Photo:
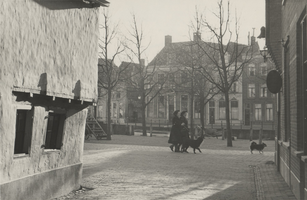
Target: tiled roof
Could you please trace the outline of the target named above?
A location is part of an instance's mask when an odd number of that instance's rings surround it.
[[[183,50],[185,51],[192,47],[193,48],[197,48],[198,44],[194,41],[188,41],[186,42],[182,42],[172,43],[164,46],[162,49],[149,64],[149,66],[153,65],[157,65],[159,66],[163,65],[167,65],[168,55],[169,54],[180,54],[180,51]],[[201,41],[200,44],[201,47],[207,50],[213,49],[217,49],[218,47],[218,43],[214,43]],[[230,41],[228,51],[230,53],[235,50],[234,49],[236,43]],[[241,50],[248,47],[247,45],[239,44],[238,45],[238,49]],[[253,52],[259,51],[259,47],[257,42],[256,48],[253,49]]]

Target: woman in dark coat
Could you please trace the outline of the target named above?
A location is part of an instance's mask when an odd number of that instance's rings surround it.
[[[174,110],[172,121],[172,126],[168,143],[171,143],[170,149],[173,151],[174,146],[175,147],[175,151],[178,149],[176,148],[179,141],[177,140],[180,139],[180,132],[181,128],[180,123],[180,112],[181,111],[177,110],[175,112]]]
[[[187,116],[187,111],[182,111],[180,115],[181,117],[180,116],[181,129],[182,145],[182,150],[185,152],[187,152],[188,144],[189,138],[190,140],[189,133],[188,123]]]

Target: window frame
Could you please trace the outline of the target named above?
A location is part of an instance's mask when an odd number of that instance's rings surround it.
[[[165,96],[161,95],[159,96],[158,97],[158,111],[157,109],[158,114],[158,118],[165,118],[166,116],[166,100]],[[162,98],[162,102],[161,100]]]
[[[268,91],[267,86],[268,85],[265,84],[261,85],[260,90],[260,97],[263,98],[267,98],[268,96]]]
[[[255,90],[256,85],[254,84],[248,84],[248,91],[247,95],[248,93],[248,98],[255,98],[256,96],[256,88]],[[251,95],[254,94],[254,96]],[[251,87],[252,86],[254,87]]]
[[[273,121],[274,119],[273,108],[273,104],[271,103],[267,104],[266,105],[266,121]],[[268,107],[268,105],[271,105],[271,107]]]
[[[63,109],[52,109],[48,110],[48,111],[46,127],[44,137],[44,152],[62,151],[64,137],[65,127],[67,116],[66,111]],[[49,144],[48,145],[46,144],[48,139],[48,130],[50,115],[60,116],[60,121],[58,125],[58,129],[57,134],[61,133],[60,134],[61,138],[59,140],[58,138],[58,134],[56,137],[56,142],[55,146],[54,144],[52,145],[57,147],[55,148],[48,148]],[[59,143],[60,141],[60,145]],[[53,124],[52,125],[53,127]]]
[[[29,157],[30,155],[32,142],[33,130],[33,119],[34,111],[33,106],[29,105],[17,104],[16,107],[16,113],[15,130],[14,149],[14,159],[16,158],[25,157]],[[17,125],[18,115],[18,111],[22,111],[26,112],[26,117],[24,126],[23,130],[24,128],[23,142],[22,140],[23,145],[22,148],[21,148],[23,152],[16,152],[16,142],[19,141],[15,139],[17,139]],[[29,138],[27,138],[25,137],[29,136]]]
[[[261,64],[260,67],[260,73],[262,76],[266,76],[267,74],[267,69],[268,71],[267,67],[268,68],[266,64]],[[265,68],[265,73],[263,73],[263,68]]]
[[[262,105],[259,103],[255,103],[254,105],[255,121],[262,121]],[[259,109],[258,107],[257,109],[257,105],[260,105]]]
[[[249,72],[248,71],[249,76],[255,76],[256,74],[256,72],[255,65],[252,64],[248,66]],[[253,75],[252,73],[253,71]]]
[[[236,120],[240,119],[239,118],[239,101],[237,100],[231,100],[230,103],[231,115],[231,119]],[[236,112],[237,117],[235,119],[233,116],[233,110],[234,112],[233,108],[237,108],[236,109],[237,114]],[[233,102],[236,102],[238,104],[235,106],[233,106]]]
[[[224,100],[219,100],[219,119],[221,120],[225,120],[226,118],[226,101]],[[223,117],[221,117],[222,115],[220,114],[223,114]]]

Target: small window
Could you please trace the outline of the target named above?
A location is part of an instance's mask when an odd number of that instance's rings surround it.
[[[15,135],[14,150],[14,154],[17,155],[22,155],[29,154],[29,150],[31,145],[32,133],[32,121],[33,112],[30,110],[21,109],[17,109],[16,116],[16,122]]]
[[[117,92],[116,97],[118,99],[120,99],[121,95],[120,96],[120,92]]]
[[[164,118],[165,116],[165,112],[166,108],[165,104],[165,100],[164,96],[159,96],[158,99],[158,117],[160,118]]]
[[[201,110],[200,105],[200,98],[198,95],[196,98],[195,96],[194,103],[194,118],[200,118],[200,114]]]
[[[186,73],[181,73],[181,83],[187,83],[188,79],[188,77]]]
[[[164,74],[158,74],[158,83],[161,84],[164,82]]]
[[[248,97],[250,98],[254,98],[255,96],[255,84],[248,84]]]
[[[265,76],[266,74],[267,76],[267,66],[266,65],[262,65],[260,68],[261,72],[261,75]]]
[[[235,82],[232,84],[231,91],[235,93],[236,92],[238,92],[237,86],[237,82]]]
[[[113,103],[113,117],[116,118],[117,118],[117,104],[115,103]]]
[[[267,97],[267,88],[266,84],[265,84],[261,86],[260,91],[260,97]]]
[[[175,62],[176,58],[176,55],[173,53],[167,53],[167,64],[171,64]]]
[[[220,100],[219,103],[219,118],[222,119],[226,119],[226,102],[224,100]]]
[[[175,88],[175,78],[173,74],[170,74],[168,78],[169,86],[171,88]]]
[[[209,107],[213,107],[214,109],[215,105],[215,101],[211,100],[209,102]]]
[[[262,104],[255,104],[255,120],[257,121],[261,121],[262,119],[262,113],[261,110],[262,112],[261,105]]]
[[[250,65],[249,68],[249,76],[255,76],[255,66],[254,65]]]
[[[232,100],[231,103],[231,119],[238,120],[239,118],[238,102],[237,100],[236,100]]]
[[[188,95],[181,95],[181,111],[188,111]]]
[[[271,104],[266,104],[266,117],[267,121],[273,121],[273,105]]]
[[[47,131],[45,141],[45,149],[61,149],[62,145],[63,132],[64,128],[64,124],[66,119],[66,115],[64,114],[55,113],[49,112],[48,119],[47,127]]]

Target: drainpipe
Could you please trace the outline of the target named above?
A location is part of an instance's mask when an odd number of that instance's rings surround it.
[[[280,102],[280,91],[277,95],[277,126],[276,143],[277,159],[276,161],[277,165],[277,171],[280,172],[280,147],[279,143],[280,139],[280,133],[281,127],[280,118],[281,120],[280,115],[280,107],[281,109]]]

